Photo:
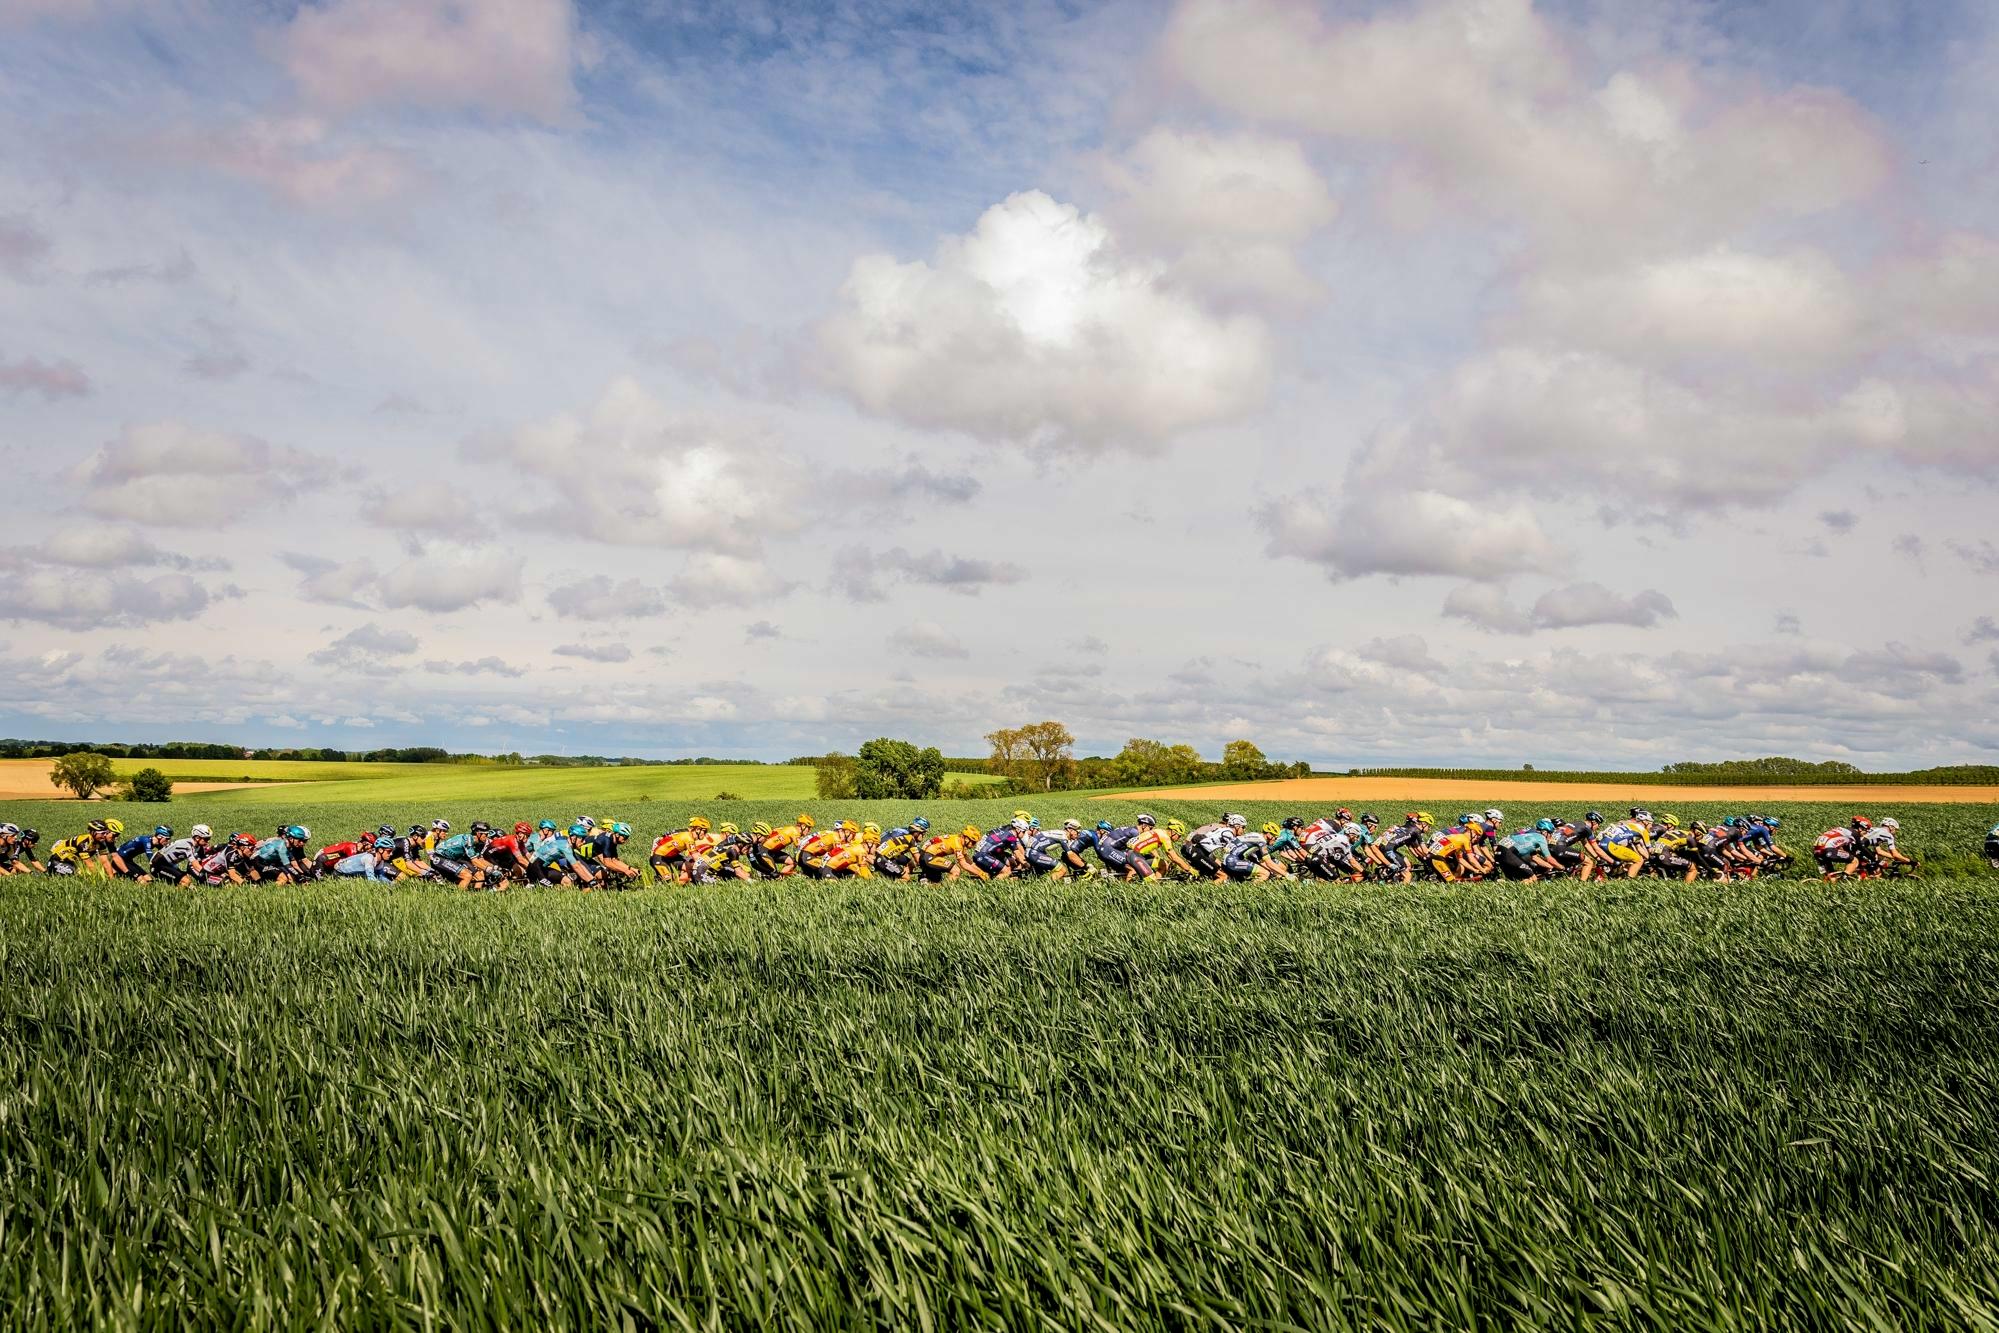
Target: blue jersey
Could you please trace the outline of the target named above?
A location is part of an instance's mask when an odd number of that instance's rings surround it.
[[[1770,828],[1762,822],[1754,822],[1749,825],[1746,831],[1741,834],[1742,840],[1746,845],[1768,848],[1774,844],[1774,836]]]
[[[397,879],[397,873],[387,860],[370,852],[364,852],[335,861],[333,873],[337,876],[392,880]]]
[[[1099,835],[1097,844],[1100,854],[1106,850],[1116,853],[1122,853],[1127,851],[1131,842],[1138,836],[1139,829],[1136,825],[1119,827]]]
[[[117,847],[116,852],[130,867],[149,862],[153,848],[150,834],[133,837]]]
[[[275,836],[264,840],[258,844],[248,859],[257,866],[281,869],[292,863],[293,857],[289,844],[284,838]]]
[[[1079,856],[1087,851],[1094,850],[1098,844],[1098,833],[1094,830],[1082,830],[1064,842],[1065,851],[1070,854]]]
[[[1010,854],[1020,841],[1018,833],[1010,826],[1002,826],[990,830],[981,837],[973,852],[974,856],[1002,857]]]
[[[530,854],[535,861],[545,865],[574,865],[575,859],[574,852],[567,838],[558,833],[545,832],[536,836],[529,845]]]
[[[1522,830],[1502,840],[1502,844],[1522,856],[1531,857],[1538,856],[1546,858],[1549,854],[1549,845],[1547,839],[1538,830]]]
[[[1294,830],[1284,828],[1270,844],[1270,850],[1272,854],[1290,851],[1302,851],[1303,847]]]

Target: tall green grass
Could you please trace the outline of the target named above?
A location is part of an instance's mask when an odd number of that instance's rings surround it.
[[[183,892],[85,881],[0,880],[0,1305],[7,1327],[554,1326],[1226,1328],[1498,1326],[1992,1328],[1999,1303],[1999,894],[1990,883],[1537,886],[1480,888],[755,885],[617,895],[459,893],[345,886]]]

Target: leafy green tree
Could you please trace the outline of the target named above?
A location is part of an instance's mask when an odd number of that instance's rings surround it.
[[[1200,773],[1202,761],[1197,751],[1187,744],[1168,745],[1156,740],[1133,737],[1112,761],[1118,785],[1136,787],[1176,785],[1194,780]]]
[[[107,756],[89,751],[78,751],[57,758],[52,766],[51,777],[53,784],[69,791],[78,799],[89,799],[100,789],[111,784],[114,777],[112,761]]]
[[[945,768],[943,757],[936,747],[919,749],[913,743],[884,737],[871,740],[860,747],[855,765],[854,794],[862,799],[930,799],[936,797],[942,785]]]
[[[850,799],[856,796],[858,769],[853,757],[835,752],[822,757],[815,771],[815,793],[821,799]]]
[[[158,768],[149,766],[134,773],[125,785],[127,799],[137,802],[150,803],[167,803],[172,799],[173,781]]]
[[[1012,728],[1002,728],[984,737],[993,750],[986,764],[988,771],[1009,778],[1021,788],[1047,791],[1071,786],[1077,774],[1073,756],[1074,736],[1064,724],[1050,720]]]
[[[1249,740],[1239,739],[1227,743],[1224,748],[1221,767],[1223,776],[1233,780],[1253,780],[1265,777],[1270,767],[1269,762],[1259,747]]]

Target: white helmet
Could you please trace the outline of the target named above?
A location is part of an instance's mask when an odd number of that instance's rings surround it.
[[[1028,830],[1030,821],[1026,818],[1017,816],[1011,820],[1011,826],[1017,831],[1024,832]]]
[[[10,822],[8,823],[0,823],[0,837],[17,837],[20,832],[19,827]]]
[[[1878,823],[1879,827],[1891,830],[1899,830],[1899,823],[1894,817],[1884,817]]]
[[[1225,822],[1230,828],[1239,829],[1245,827],[1247,822],[1245,817],[1238,813],[1231,813],[1225,816]]]
[[[1063,826],[1065,830],[1070,831],[1080,830],[1081,826],[1080,822],[1073,818],[1065,820]]]
[[[435,818],[431,823],[431,830],[438,832],[448,832],[452,829],[448,820],[441,818]]]
[[[190,831],[190,837],[200,839],[212,839],[212,828],[204,823],[193,825]]]
[[[1503,811],[1497,808],[1489,808],[1482,813],[1489,823],[1496,825],[1504,821]]]

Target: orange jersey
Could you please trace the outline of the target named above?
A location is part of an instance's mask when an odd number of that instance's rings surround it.
[[[964,851],[964,839],[959,833],[935,836],[923,845],[923,859],[928,863],[940,866],[955,864]]]
[[[770,835],[761,840],[761,846],[766,851],[774,853],[782,852],[799,840],[799,830],[794,826],[787,825],[774,829]]]
[[[655,842],[652,851],[652,856],[664,859],[681,859],[687,856],[696,844],[697,836],[693,830],[683,830],[663,835]]]

